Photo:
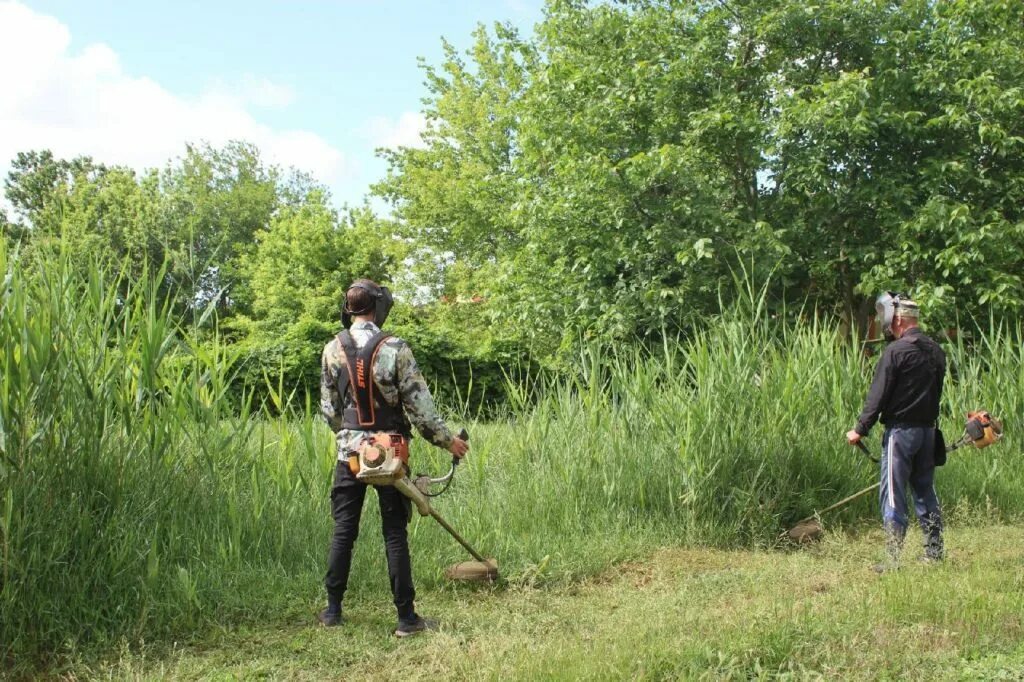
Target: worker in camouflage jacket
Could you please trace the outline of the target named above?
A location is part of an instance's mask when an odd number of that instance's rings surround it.
[[[407,343],[402,339],[382,333],[381,328],[392,304],[390,292],[370,280],[356,280],[347,291],[342,321],[346,329],[325,346],[322,356],[321,391],[321,412],[336,437],[338,458],[331,495],[334,530],[330,546],[325,584],[329,604],[319,615],[320,622],[326,626],[339,625],[342,619],[342,600],[347,587],[353,547],[357,537],[363,503],[368,485],[357,479],[349,465],[349,458],[373,433],[386,432],[412,438],[412,425],[432,444],[462,458],[468,450],[468,443],[454,435],[438,413],[430,391]],[[373,486],[379,498],[390,582],[398,617],[397,636],[405,636],[436,626],[433,622],[418,616],[414,607],[415,590],[413,583],[407,531],[411,508],[410,501],[392,486]],[[366,349],[372,351],[368,371],[372,378],[374,423],[368,426],[357,414],[357,392],[350,387],[349,358],[364,357]]]

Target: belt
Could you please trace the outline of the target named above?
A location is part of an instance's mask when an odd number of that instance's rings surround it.
[[[898,429],[921,428],[936,428],[934,423],[908,422],[897,422],[889,424],[885,424],[886,429]]]

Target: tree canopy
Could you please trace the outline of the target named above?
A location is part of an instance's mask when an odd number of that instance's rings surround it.
[[[267,164],[251,144],[193,145],[164,167],[143,172],[38,150],[18,154],[4,185],[10,212],[0,214],[5,241],[19,244],[26,260],[55,249],[156,277],[167,298],[185,317],[213,304],[225,336],[250,358],[251,379],[277,364],[311,386],[320,347],[333,331],[345,283],[361,275],[391,284],[400,294],[394,324],[430,352],[436,373],[468,376],[471,363],[492,363],[491,384],[499,383],[498,364],[534,359],[555,365],[584,338],[620,342],[653,341],[684,331],[732,301],[736,272],[771,284],[769,302],[777,311],[800,309],[838,315],[848,330],[862,329],[877,291],[898,288],[917,298],[933,323],[952,324],[957,315],[1003,319],[1024,313],[1024,269],[1017,254],[1024,248],[1024,7],[1008,0],[831,0],[810,5],[796,0],[621,1],[550,0],[536,32],[525,37],[508,25],[477,28],[465,54],[446,41],[442,62],[422,65],[426,88],[423,146],[381,150],[390,170],[370,191],[391,205],[385,217],[366,207],[335,209],[326,189],[307,176]]]
[[[1022,118],[1022,9],[1015,3],[996,0],[892,3],[771,1],[551,3],[535,38],[523,39],[508,27],[477,31],[475,45],[464,58],[450,50],[444,64],[428,68],[427,147],[390,152],[391,176],[376,189],[393,201],[407,235],[480,267],[481,278],[463,283],[486,296],[497,318],[516,321],[563,346],[582,333],[624,339],[652,334],[718,308],[720,290],[741,262],[760,274],[775,272],[776,301],[799,300],[862,324],[872,297],[881,288],[909,289],[938,320],[982,304],[1000,316],[1020,313],[1024,281],[1014,254],[1022,245],[1020,205]]]

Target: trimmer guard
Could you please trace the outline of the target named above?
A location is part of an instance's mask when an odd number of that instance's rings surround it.
[[[493,558],[488,558],[485,562],[475,561],[465,561],[454,564],[446,569],[445,573],[445,577],[450,580],[476,582],[492,582],[498,579],[499,575],[497,561]]]

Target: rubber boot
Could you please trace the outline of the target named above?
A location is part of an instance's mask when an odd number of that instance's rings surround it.
[[[936,514],[931,514],[922,519],[920,524],[924,540],[924,562],[929,563],[941,562],[944,558],[944,547],[942,535],[942,529],[941,518]]]
[[[880,574],[897,570],[899,566],[899,561],[906,533],[906,529],[894,523],[885,523],[885,529],[886,541],[885,539],[886,560],[872,567],[875,572]]]

